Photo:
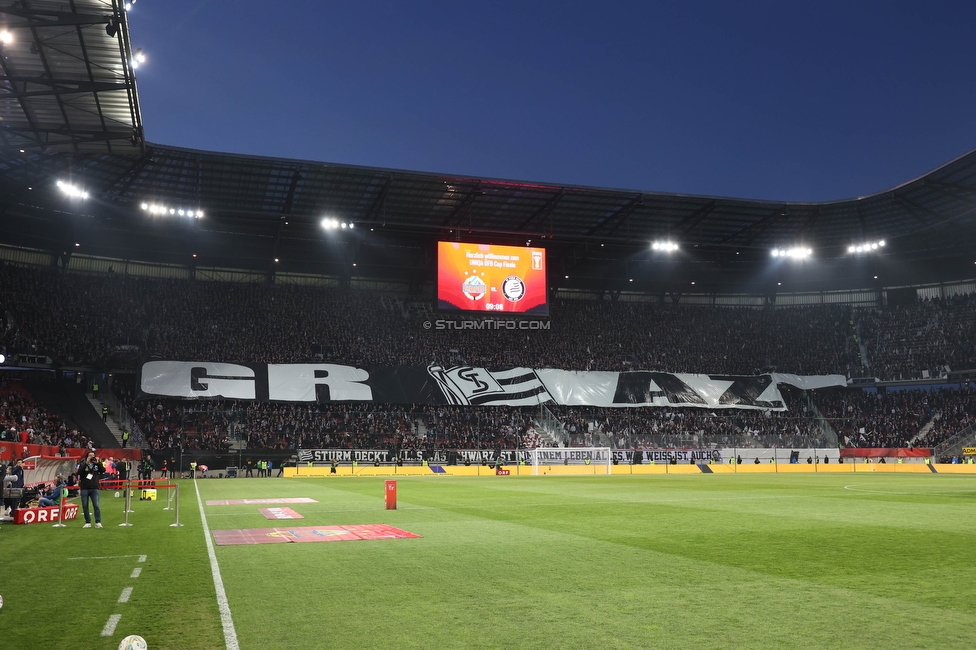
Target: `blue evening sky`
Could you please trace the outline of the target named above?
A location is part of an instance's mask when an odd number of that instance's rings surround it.
[[[868,194],[898,185],[976,147],[976,2],[749,1],[727,2],[407,2],[271,0],[138,0],[129,15],[133,47],[142,47],[150,60],[137,73],[146,137],[151,142],[200,149],[455,174],[669,192],[783,200],[829,200]]]

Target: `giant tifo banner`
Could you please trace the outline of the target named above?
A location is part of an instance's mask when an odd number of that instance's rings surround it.
[[[142,396],[162,396],[189,399],[224,399],[297,402],[359,401],[372,403],[528,406],[549,403],[574,406],[615,407],[638,407],[642,406],[787,410],[777,383],[787,383],[805,388],[847,385],[845,377],[838,375],[806,377],[783,375],[740,376],[654,372],[596,372],[519,368],[497,371],[467,366],[418,366],[361,368],[334,364],[238,364],[212,362],[151,361],[142,365],[140,385]]]

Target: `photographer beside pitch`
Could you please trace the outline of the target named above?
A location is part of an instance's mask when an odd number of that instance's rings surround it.
[[[91,528],[91,518],[89,510],[89,500],[91,500],[94,512],[96,528],[102,528],[99,500],[100,496],[100,478],[105,472],[105,466],[97,459],[95,451],[89,450],[86,454],[85,459],[78,465],[78,474],[81,500],[86,523],[82,528]]]

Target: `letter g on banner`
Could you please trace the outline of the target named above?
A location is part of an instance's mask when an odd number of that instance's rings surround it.
[[[243,365],[213,362],[152,361],[144,364],[142,369],[141,390],[147,394],[189,398],[222,397],[233,399],[256,399],[254,370]]]

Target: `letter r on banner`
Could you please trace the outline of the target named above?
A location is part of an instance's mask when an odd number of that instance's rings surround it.
[[[372,401],[373,397],[371,388],[363,382],[369,379],[369,373],[365,370],[351,366],[331,364],[272,364],[268,366],[269,390],[269,399],[273,401],[289,401],[312,402],[318,401],[316,387],[327,390],[328,399],[334,401]]]

